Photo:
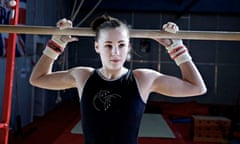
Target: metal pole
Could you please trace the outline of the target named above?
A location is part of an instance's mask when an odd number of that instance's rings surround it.
[[[6,67],[5,74],[4,91],[3,104],[1,125],[0,130],[2,130],[1,134],[0,143],[3,144],[8,144],[9,133],[9,129],[11,113],[12,92],[13,88],[14,73],[15,61],[16,40],[16,33],[13,33],[9,34],[7,45],[7,50]],[[10,18],[10,25],[16,25],[18,24],[19,4],[19,0],[16,0],[16,5],[13,7],[11,7],[11,12],[14,14],[12,18]]]

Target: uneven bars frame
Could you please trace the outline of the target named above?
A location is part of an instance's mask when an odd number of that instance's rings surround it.
[[[240,32],[220,31],[186,31],[182,30],[174,34],[166,32],[160,30],[140,29],[130,29],[130,37],[133,38],[174,38],[179,39],[200,40],[215,40],[236,41],[240,41]],[[93,32],[90,28],[84,27],[79,28],[75,27],[62,30],[56,27],[50,26],[39,26],[19,25],[0,25],[0,32],[5,33],[9,33],[28,34],[49,35],[67,35],[82,36],[91,37],[95,36],[95,32]]]

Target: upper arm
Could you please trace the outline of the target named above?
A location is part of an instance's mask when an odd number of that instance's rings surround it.
[[[71,88],[78,87],[82,80],[83,81],[84,81],[84,77],[87,77],[85,76],[91,72],[90,68],[77,67],[79,68],[75,68],[63,71],[52,72],[47,74],[40,77],[35,81],[31,81],[31,85],[32,84],[35,86],[40,87],[46,89],[59,90],[63,89],[67,89]]]
[[[138,80],[141,91],[143,91],[142,93],[146,95],[143,97],[148,97],[148,95],[152,92],[154,92],[168,96],[177,97],[191,96],[195,95],[199,95],[199,94],[196,89],[196,86],[191,83],[187,81],[174,76],[171,76],[160,73],[154,70],[148,69],[141,69],[136,72],[137,73],[136,76]]]
[[[47,89],[57,90],[70,88],[75,87],[75,80],[72,74],[72,72],[71,70],[67,70],[65,71],[60,71],[48,73],[49,74],[42,75],[34,79],[35,78],[31,78],[30,80],[30,83],[35,86],[38,87],[42,88]]]
[[[205,93],[205,90],[203,90],[201,85],[195,84],[195,83],[182,78],[180,78],[173,76],[166,75],[162,74],[163,75],[156,76],[152,84],[152,91],[155,92],[163,94],[169,96],[175,97],[179,97],[196,96]]]
[[[188,82],[181,79],[177,77],[167,75],[161,74],[163,75],[156,76],[153,81],[152,86],[151,85],[152,92],[155,92],[163,94],[169,96],[177,97],[181,97],[195,95],[195,92],[193,90],[194,87]]]

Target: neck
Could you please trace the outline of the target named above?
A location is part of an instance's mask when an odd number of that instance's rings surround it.
[[[124,68],[122,68],[118,70],[109,70],[105,68],[100,68],[99,71],[104,77],[105,78],[109,80],[113,80],[118,78],[125,74],[127,71],[127,69],[123,67]]]

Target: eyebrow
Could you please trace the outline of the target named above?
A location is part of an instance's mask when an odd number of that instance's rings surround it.
[[[126,40],[121,40],[119,41],[118,42],[118,43],[127,42]],[[103,43],[112,43],[112,41],[106,41]]]

